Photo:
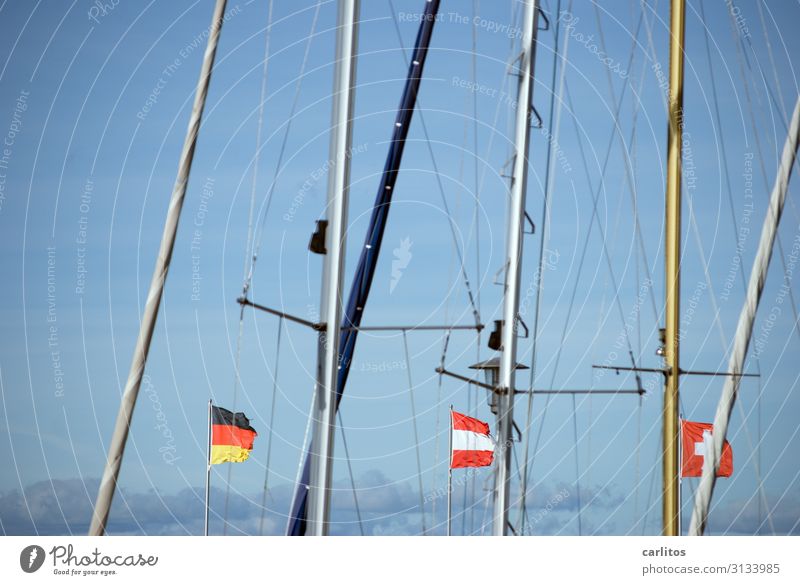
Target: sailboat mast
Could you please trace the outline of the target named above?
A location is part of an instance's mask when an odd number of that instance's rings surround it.
[[[339,0],[338,13],[330,150],[334,163],[329,178],[326,216],[330,219],[326,234],[326,252],[323,271],[321,302],[321,322],[325,325],[318,335],[318,361],[316,390],[312,412],[313,432],[309,453],[310,459],[307,528],[307,535],[323,536],[329,533],[330,499],[332,479],[339,359],[339,345],[342,311],[342,298],[345,246],[345,229],[347,216],[350,174],[350,150],[352,139],[352,125],[355,96],[357,43],[360,0]]]
[[[351,365],[361,321],[368,299],[380,252],[384,232],[402,160],[405,143],[412,120],[429,46],[437,16],[440,0],[426,0],[424,12],[420,16],[420,24],[405,85],[393,129],[390,145],[363,246],[342,320],[341,334],[339,338],[339,365],[335,408],[341,402]],[[307,499],[310,474],[310,457],[306,457],[293,499],[287,529],[287,535],[298,536],[306,534],[307,524]]]
[[[680,255],[681,233],[681,154],[683,119],[683,101],[685,6],[684,0],[671,0],[668,134],[668,144],[666,206],[665,286],[666,292],[665,387],[663,414],[663,524],[662,535],[667,536],[679,536],[678,520],[680,512],[678,456],[679,452],[679,382],[680,374],[679,359]]]
[[[190,120],[169,205],[160,247],[141,321],[140,329],[136,344],[128,377],[122,397],[103,475],[100,485],[88,535],[103,536],[115,490],[132,418],[142,379],[175,242],[181,210],[184,201],[217,47],[227,0],[217,0],[214,11]]]
[[[538,0],[525,0],[523,23],[522,51],[519,57],[519,75],[517,107],[515,125],[515,153],[506,246],[506,271],[503,312],[504,323],[501,336],[502,348],[498,386],[499,404],[497,419],[498,447],[495,459],[496,463],[494,494],[493,534],[499,536],[506,535],[508,526],[510,474],[511,470],[513,431],[513,416],[517,339],[517,319],[519,308],[519,300],[523,229],[532,107],[533,82],[538,24]]]

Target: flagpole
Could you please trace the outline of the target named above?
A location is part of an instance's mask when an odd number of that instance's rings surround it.
[[[208,405],[207,443],[207,456],[206,460],[207,468],[206,478],[205,497],[204,526],[204,535],[208,537],[209,519],[210,480],[211,470],[211,421],[212,401],[210,398]]]
[[[677,520],[678,524],[678,536],[682,536],[682,501],[683,459],[683,419],[679,417],[678,426],[678,516]]]
[[[453,423],[453,408],[450,404],[449,430],[448,467],[447,509],[447,536],[451,536],[452,499],[452,445]]]

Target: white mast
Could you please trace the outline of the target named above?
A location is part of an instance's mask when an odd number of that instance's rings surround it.
[[[496,464],[494,496],[493,535],[506,535],[508,523],[511,456],[517,339],[517,320],[519,304],[520,276],[522,253],[522,240],[528,165],[528,151],[532,108],[533,80],[535,61],[536,37],[538,26],[538,0],[524,0],[522,51],[519,57],[519,77],[515,132],[515,150],[507,231],[506,252],[506,271],[503,314],[502,342],[499,378],[499,407],[497,417],[498,448],[495,458]]]
[[[743,368],[753,328],[756,312],[766,279],[774,242],[784,205],[790,177],[800,138],[800,96],[798,96],[771,196],[761,235],[759,246],[750,276],[745,303],[740,314],[728,369],[730,375],[726,377],[713,425],[713,464],[704,464],[701,481],[696,494],[688,535],[702,535],[705,529],[718,468],[733,406],[737,396]]]
[[[168,209],[162,240],[148,294],[128,377],[123,394],[90,526],[89,535],[103,535],[116,486],[132,417],[146,362],[174,246],[180,214],[184,200],[215,55],[227,0],[217,0],[209,31],[208,40],[185,141],[179,163],[179,167]]]
[[[328,182],[328,201],[326,213],[329,223],[326,233],[326,254],[324,260],[321,301],[321,322],[324,327],[319,334],[317,383],[312,413],[313,431],[310,453],[310,468],[306,535],[328,535],[329,523],[337,391],[340,327],[342,315],[342,286],[344,266],[345,239],[350,173],[349,153],[352,139],[352,120],[354,107],[359,0],[340,0],[338,4],[338,17],[330,149],[333,163]]]

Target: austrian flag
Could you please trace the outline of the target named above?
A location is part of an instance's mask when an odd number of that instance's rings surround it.
[[[457,412],[451,411],[452,418],[451,423],[451,455],[450,468],[477,467],[488,466],[492,464],[495,444],[489,432],[489,426],[484,422]]]

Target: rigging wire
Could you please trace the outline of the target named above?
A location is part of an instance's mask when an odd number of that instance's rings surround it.
[[[243,297],[246,297],[249,286],[248,261],[252,252],[253,224],[258,171],[262,136],[264,107],[268,75],[269,51],[272,27],[273,7],[273,0],[270,0],[268,7],[268,19],[265,36],[262,74],[259,103],[259,111],[256,136],[256,152],[254,158],[248,219],[247,238],[243,264]],[[234,366],[234,380],[232,406],[235,412],[241,372],[241,357],[244,329],[244,305],[240,305],[238,329]],[[228,465],[223,520],[223,535],[227,534],[228,525],[227,521],[232,467]]]
[[[518,30],[518,22],[520,18],[521,2],[514,2],[512,7],[511,26],[511,30]],[[515,49],[515,41],[516,35],[511,35],[509,42],[509,51],[510,55],[507,61],[507,68],[510,69],[518,53]],[[491,128],[497,128],[501,107],[505,101],[503,100],[497,100],[497,107],[496,105]],[[489,138],[486,149],[486,154],[482,160],[488,160],[493,148],[494,140],[496,132],[489,133]],[[496,85],[504,92],[508,82],[509,76],[507,71],[503,71],[500,83]],[[485,164],[481,172],[478,191],[482,191],[489,166]],[[510,153],[511,146],[507,145]],[[511,112],[507,110],[507,115]]]
[[[484,536],[487,525],[487,518],[488,514],[489,506],[491,499],[488,495],[483,495],[484,506],[483,513],[481,523],[481,536]],[[484,481],[483,493],[490,491],[488,487],[487,487],[492,480],[492,476],[493,475],[489,474]]]
[[[746,54],[743,50],[741,39],[732,11],[729,11],[729,20],[736,47],[736,54],[746,98],[747,107],[758,154],[761,173],[765,189],[765,193],[769,193],[771,189],[769,182],[769,177],[766,170],[762,148],[749,87],[748,78],[745,72],[745,66]],[[795,330],[800,338],[800,318],[792,289],[789,287],[788,294],[794,317]],[[780,231],[776,235],[776,241],[782,266],[785,274],[787,269]],[[752,68],[748,59],[747,67],[752,73]]]
[[[615,294],[614,298],[623,326],[625,325],[625,317],[619,296],[619,287],[614,272],[610,254],[608,250],[607,239],[597,212],[597,206],[600,194],[603,190],[603,181],[610,157],[610,153],[616,131],[614,130],[610,139],[603,166],[599,183],[593,199],[592,217],[597,225],[602,245],[603,253],[609,270],[609,274]],[[578,143],[585,172],[587,181],[591,187],[591,177],[588,171],[589,167],[577,123],[575,128],[578,139]],[[576,286],[573,290],[570,307],[574,302],[581,270],[588,245],[591,228],[586,238],[576,281]],[[575,112],[568,84],[565,83],[565,92],[570,110]],[[624,89],[623,89],[614,118],[616,129],[621,106],[624,100]],[[627,328],[624,327],[626,343],[631,354],[633,350]],[[553,384],[561,352],[559,351],[554,368],[553,378],[550,383]],[[561,338],[563,343],[567,333],[566,324]],[[636,366],[635,359],[632,365]]]
[[[642,69],[638,83],[638,92],[634,90],[636,54],[631,57],[628,70],[631,81],[624,82],[631,85],[635,97],[631,101],[631,116],[632,124],[628,150],[625,146],[621,128],[616,126],[620,139],[620,149],[624,163],[626,182],[621,184],[613,231],[614,235],[610,250],[614,256],[620,233],[619,227],[621,218],[623,200],[626,187],[630,196],[631,209],[634,222],[634,231],[638,246],[634,245],[634,274],[637,291],[642,291],[641,280],[641,266],[644,266],[648,277],[645,288],[649,293],[654,320],[658,320],[654,293],[651,285],[652,281],[639,219],[636,173],[636,140],[642,88],[647,63],[642,62]],[[634,508],[633,519],[635,524],[638,516],[638,504],[640,477],[640,457],[642,438],[641,430],[642,410],[642,395],[637,400],[636,421],[636,447],[634,457]],[[629,348],[629,355],[633,364],[642,357],[641,320],[641,311],[635,310],[637,358]],[[603,300],[598,318],[598,335],[602,324],[607,319],[605,306],[609,279],[607,274],[604,280]],[[594,13],[600,38],[602,51],[606,51],[605,36],[598,6],[594,5]],[[606,77],[612,103],[617,100],[610,69],[606,67]],[[586,432],[587,437],[588,459],[593,462],[591,436],[592,428],[591,423]],[[591,422],[595,419],[592,414],[593,398],[590,393],[585,399],[589,404]],[[635,1],[631,0],[631,22],[636,19]],[[593,464],[590,464],[584,474],[588,485]],[[638,373],[635,377],[639,389],[643,388]],[[592,374],[590,385],[594,388],[594,378]]]
[[[740,72],[745,91],[747,106],[756,143],[762,175],[766,190],[769,191],[769,187],[760,140],[754,114],[752,100],[742,58],[742,49],[737,40],[737,29],[734,21],[730,21],[731,30],[736,46],[737,59],[739,64]],[[758,458],[754,462],[759,489],[758,490],[765,506],[769,511]],[[738,408],[743,419],[743,427],[751,452],[753,452],[752,440],[746,423],[749,415],[745,415],[741,401]],[[777,235],[777,240],[781,261],[785,272],[786,266],[779,233]],[[789,288],[789,297],[795,316],[795,325],[797,322],[797,311],[791,288]],[[767,518],[774,535],[774,526],[770,513]],[[721,333],[722,327],[717,315],[717,324]],[[723,338],[723,347],[726,352],[728,348]],[[759,384],[759,396],[762,390]],[[748,62],[748,68],[752,69]]]
[[[283,161],[291,128],[294,121],[309,58],[311,46],[315,36],[322,0],[317,0],[310,29],[308,35],[303,58],[295,86],[294,94],[288,118],[285,123],[285,128],[272,180],[269,187],[256,234],[247,282],[248,287],[253,277],[263,240],[265,226],[273,198],[278,179],[283,171]]]
[[[706,283],[711,293],[712,312],[720,335],[723,351],[727,351],[727,346],[719,315],[720,311],[716,303],[716,298],[704,249],[700,236],[693,205],[693,198],[688,196],[690,223],[700,254],[701,263],[705,274]],[[729,178],[727,174],[727,158],[722,135],[722,126],[719,111],[716,84],[712,66],[708,41],[708,29],[704,27],[706,51],[715,108],[716,123],[720,136],[721,152],[725,170],[724,175],[734,227],[734,238],[738,232],[737,222],[733,210],[733,205]],[[649,47],[654,61],[656,61],[656,52],[649,23],[646,23]],[[756,463],[756,475],[758,479],[760,493],[764,498],[763,484],[758,464]],[[752,453],[752,441],[745,423],[744,429]],[[705,22],[704,6],[701,0],[700,5],[701,20]],[[739,406],[743,421],[747,420],[740,402]],[[740,260],[739,264],[742,270],[741,254],[737,247],[736,252]],[[744,279],[744,273],[740,272],[743,287],[747,288]],[[662,95],[662,104],[666,112],[666,100]],[[760,373],[760,366],[757,361],[757,369]],[[762,385],[759,379],[759,387]],[[652,496],[652,486],[650,497]]]
[[[511,68],[519,51],[515,50],[516,35],[509,36],[509,56],[507,59],[507,69],[502,73],[501,82],[497,84],[504,92],[509,82],[509,77],[508,72]],[[510,8],[511,12],[510,16],[511,30],[518,30],[522,4],[518,2],[512,2]],[[496,133],[491,131],[483,160],[488,160],[492,151]],[[497,128],[501,106],[504,100],[497,100],[491,128]],[[477,192],[481,192],[483,187],[489,166],[484,164],[479,180]],[[485,506],[484,515],[481,525],[481,535],[485,530],[485,516],[487,508]],[[506,112],[509,129],[511,125],[511,110],[507,109]],[[474,494],[476,478],[473,481],[473,506],[477,505]],[[510,159],[511,146],[508,144],[508,154],[506,160]],[[471,534],[474,534],[474,529],[471,529]],[[480,354],[478,354],[478,361],[480,361]]]
[[[619,288],[615,279],[602,226],[597,211],[599,196],[603,189],[604,180],[609,161],[614,140],[617,133],[616,128],[618,119],[628,85],[625,84],[619,98],[614,116],[614,124],[609,139],[598,185],[593,197],[592,219],[597,221],[590,221],[580,258],[575,281],[571,295],[558,349],[550,385],[554,384],[565,340],[568,332],[570,320],[576,297],[581,274],[584,265],[593,226],[597,223],[601,238],[604,253],[615,293],[614,297],[619,311],[627,344],[632,356],[632,347],[625,323],[624,313],[619,296]],[[592,189],[592,183],[588,164],[583,146],[583,142],[578,125],[573,114],[573,124],[575,128],[579,148],[588,186]],[[538,450],[548,406],[552,395],[548,394],[546,400],[531,459],[531,467],[533,466]],[[630,66],[637,43],[639,32],[643,20],[643,12],[639,18],[626,69],[630,71]],[[571,112],[575,112],[568,84],[565,78],[564,87],[568,107]]]
[[[464,171],[467,148],[469,129],[469,120],[465,113],[463,128],[463,139],[460,151],[459,162],[458,185],[464,185]],[[451,291],[452,287],[455,283],[453,277],[453,270],[455,263],[455,253],[450,253],[450,263],[448,267],[448,293]],[[447,294],[446,300],[444,321],[445,325],[450,322],[449,315],[450,304],[452,299],[452,294]],[[455,217],[458,217],[462,198],[460,189],[457,189],[455,199]],[[468,385],[467,400],[467,412],[468,416],[471,406],[471,395]],[[467,492],[465,487],[463,494],[463,506],[466,507],[466,500]],[[465,95],[465,109],[469,101],[469,95]],[[464,527],[462,518],[462,532]],[[437,409],[440,403],[437,401]]]
[[[556,77],[558,72],[561,0],[557,0],[556,15],[552,23],[554,42],[549,111],[548,131],[551,139],[547,140],[545,175],[545,188],[542,207],[540,244],[537,273],[535,273],[536,285],[534,304],[534,316],[531,335],[532,340],[531,361],[528,389],[528,399],[525,429],[525,442],[520,500],[519,524],[523,535],[525,534],[527,513],[526,509],[529,451],[533,412],[533,390],[536,372],[536,361],[540,311],[540,301],[543,287],[544,269],[544,253],[549,223],[549,210],[548,203],[552,193],[554,183],[552,163],[552,151],[553,141],[558,139],[559,129],[553,133],[556,88]],[[562,63],[558,95],[562,95],[569,37],[567,35],[564,45],[564,51],[561,57]],[[556,124],[560,123],[561,107],[564,101],[560,98],[558,102],[558,120]],[[571,13],[573,1],[569,0],[567,11]]]
[[[646,510],[641,525],[641,535],[644,537],[647,529],[647,522],[650,512],[655,505],[651,503]],[[651,473],[651,480],[648,492],[648,503],[653,502],[655,487],[655,480],[657,476],[657,473]],[[652,460],[657,461],[659,457],[660,449],[660,445],[657,441],[655,445],[655,451]]]
[[[254,156],[249,209],[247,239],[243,272],[243,297],[246,298],[250,283],[249,270],[251,266],[253,239],[255,205],[258,173],[262,143],[262,136],[268,74],[270,45],[273,20],[273,7],[274,1],[270,0],[268,7],[268,19],[265,37],[262,77],[260,92],[258,119],[256,138],[256,151]]]
[[[648,505],[642,523],[642,535],[645,534],[647,527],[647,521],[649,514],[653,507],[652,501],[654,492],[656,473],[651,473],[651,480],[647,499]],[[651,54],[651,58],[654,63],[659,63],[653,38],[651,22],[644,18],[645,30]],[[658,5],[655,5],[651,8],[647,6],[646,0],[642,0],[643,13],[646,6],[653,13],[653,20],[657,17],[656,9]],[[652,460],[657,461],[660,448],[659,444],[656,444],[656,451]],[[666,98],[662,95],[662,101],[666,109]]]
[[[728,161],[718,101],[717,87],[711,58],[708,28],[703,26],[706,55],[709,71],[714,107],[714,112],[718,131],[724,170],[723,174],[725,182],[732,222],[734,229],[733,236],[735,240],[739,232],[738,222],[735,215],[732,188],[730,182]],[[720,335],[723,351],[728,352],[728,346],[725,339],[714,292],[710,280],[710,276],[693,209],[693,202],[690,197],[690,214],[691,224],[700,250],[707,281],[709,288],[712,292],[711,297],[715,319]],[[760,519],[762,499],[767,502],[760,470],[760,456],[755,461],[755,470],[762,498],[758,500]],[[739,274],[741,278],[742,289],[746,292],[747,287],[741,251],[737,243],[735,251],[739,259]],[[760,398],[763,390],[761,378],[760,360],[756,355],[756,372],[758,376],[758,407],[760,411]],[[700,0],[700,15],[705,23],[704,1]],[[752,452],[752,443],[747,426],[743,425]],[[760,412],[758,417],[759,429],[759,451],[761,442],[760,423]],[[739,401],[739,408],[745,422],[747,417],[744,416],[742,405]],[[774,527],[770,516],[769,520],[774,535]]]
[[[424,110],[418,96],[417,98],[417,109],[427,148],[431,161],[436,179],[438,189],[453,242],[453,249],[458,257],[461,276],[465,286],[469,302],[476,325],[480,323],[480,312],[476,303],[466,269],[464,257],[454,227],[455,222],[449,208],[443,183],[438,168],[424,116]],[[407,50],[404,44],[397,17],[397,13],[392,0],[388,0],[394,28],[405,65],[408,66],[408,59]],[[439,446],[440,410],[443,379],[441,373],[438,379],[435,442],[434,448],[436,461],[439,462]],[[441,364],[442,369],[446,358],[447,347],[449,343],[450,331],[448,331],[443,344]],[[432,500],[432,514],[435,524],[436,512],[436,499]],[[434,468],[434,489],[437,484],[437,477],[436,468]]]
[[[430,157],[440,196],[455,249],[458,256],[461,274],[476,325],[480,325],[480,316],[467,272],[463,253],[455,229],[455,222],[450,211],[446,196],[444,187],[434,153],[424,116],[424,109],[420,100],[417,95],[417,109],[426,144]],[[407,50],[403,43],[397,17],[392,0],[388,0],[390,7],[395,30],[400,44],[401,52],[405,65],[409,65]]]
[[[417,99],[417,110],[424,136],[436,179],[437,185],[453,243],[453,249],[458,257],[458,262],[462,279],[466,290],[468,299],[476,325],[480,324],[480,310],[476,302],[476,297],[473,293],[469,278],[466,269],[464,257],[455,230],[455,222],[449,208],[443,183],[441,178],[425,120],[423,106],[418,96]],[[405,47],[397,18],[397,14],[392,0],[388,0],[394,28],[399,44],[405,65],[409,66],[407,51]],[[438,380],[437,396],[436,435],[434,450],[436,461],[439,461],[439,436],[440,418],[439,407],[441,399],[443,381],[440,373]],[[444,368],[448,344],[451,332],[448,331],[444,340],[441,359],[441,367]],[[436,512],[436,498],[432,503],[432,514],[435,524]],[[434,489],[436,486],[437,475],[434,467]]]
[[[728,351],[715,294],[706,257],[694,211],[693,198],[689,195],[688,200],[690,223],[700,255],[701,262],[704,271],[706,283],[711,293],[710,297],[714,318],[720,337],[721,344],[724,352]],[[709,65],[715,109],[716,125],[720,136],[721,150],[725,172],[724,173],[734,228],[734,239],[739,232],[733,208],[733,203],[729,179],[727,175],[727,159],[722,132],[722,125],[718,105],[718,98],[708,42],[708,29],[704,27],[707,61]],[[754,463],[758,486],[758,491],[766,505],[766,495],[764,488],[758,459]],[[749,448],[753,452],[752,440],[746,424],[747,419],[742,404],[739,402],[739,411],[743,421],[743,427]],[[741,259],[741,254],[737,243],[736,254],[739,259],[740,273],[743,288],[746,289],[743,263]],[[653,57],[655,60],[655,50],[651,32],[648,28],[648,40]],[[700,1],[700,18],[705,22],[704,4]],[[743,81],[748,98],[748,106],[752,108],[746,81],[743,75]],[[760,374],[760,362],[756,359],[756,372]],[[662,104],[666,112],[666,102],[662,95]],[[759,395],[761,391],[761,382],[759,378]],[[772,520],[771,515],[768,519],[772,527]]]
[[[759,70],[767,92],[770,98],[781,115],[780,121],[782,122],[784,132],[788,133],[789,129],[789,114],[784,99],[782,87],[775,62],[769,35],[768,34],[762,8],[762,5],[768,9],[762,0],[757,3],[763,33],[765,37],[769,58],[778,95],[778,101],[774,96],[766,79],[763,71],[759,65]],[[788,197],[788,202],[798,223],[800,223],[800,216],[793,200]],[[752,44],[752,40],[748,36],[747,40],[749,45],[755,56],[755,50]],[[800,163],[796,159],[794,163],[800,166]],[[777,150],[778,145],[774,143]],[[755,63],[759,64],[757,59]]]
[[[469,110],[470,96],[468,92],[464,94],[464,107],[462,143],[459,152],[459,165],[457,185],[465,186],[464,178],[467,154],[467,147],[469,140]],[[450,323],[450,307],[452,300],[452,294],[450,294],[458,279],[453,277],[456,256],[451,246],[451,253],[448,267],[447,292],[444,308],[444,324]],[[457,188],[455,196],[454,216],[458,218],[462,199],[462,190]],[[471,393],[468,386],[467,399],[467,409],[466,414],[471,415]],[[466,486],[463,493],[463,505],[466,510],[467,496]],[[468,242],[472,242],[472,225],[470,231],[470,238]],[[476,273],[480,275],[480,267],[478,263]],[[464,520],[462,524],[462,533],[464,530]],[[435,461],[438,461],[438,455],[435,455]],[[480,333],[479,329],[477,333],[479,339]],[[437,401],[437,407],[442,403]],[[474,158],[478,158],[475,153]],[[438,428],[434,431],[438,433]]]
[[[642,75],[640,79],[640,85],[639,92],[637,96],[641,94],[641,89],[644,78],[644,74],[646,62],[642,62]],[[641,444],[641,434],[639,431],[639,435],[637,441],[638,448],[637,449],[637,457],[639,456],[639,452]],[[631,137],[631,143],[634,144],[635,134],[635,127]],[[632,362],[636,363],[633,354],[633,352],[629,350],[629,352]],[[641,381],[637,375],[637,383],[641,389]],[[641,420],[641,405],[640,403],[639,412],[639,417]],[[637,495],[638,491],[640,480],[637,479]],[[634,124],[636,119],[636,109],[635,107],[634,116]],[[639,354],[641,357],[641,347]],[[586,167],[584,165],[584,170]],[[654,479],[655,475],[654,477],[650,479]],[[652,485],[651,490],[652,492]],[[637,514],[638,517],[638,511]]]
[[[480,314],[481,302],[480,269],[481,265],[480,242],[480,224],[479,220],[480,198],[480,191],[478,161],[478,92],[472,91],[473,101],[473,143],[474,163],[473,167],[474,173],[474,197],[475,201],[474,212],[474,217],[476,244],[476,279],[477,285],[476,296],[478,313]],[[472,39],[472,55],[471,64],[473,83],[477,84],[477,26],[480,10],[479,0],[473,0]],[[480,360],[480,341],[481,331],[477,330],[478,360]]]
[[[783,97],[783,92],[780,81],[769,35],[767,31],[763,8],[763,0],[757,2],[760,22],[766,43],[769,58],[780,104],[779,110],[782,115],[785,130],[788,132],[788,112]],[[762,434],[761,402],[763,391],[761,378],[759,376],[758,381],[758,394],[757,403],[758,407],[757,418],[757,430],[758,434],[757,453],[757,459],[759,467],[761,466],[761,447],[763,439]],[[763,515],[761,498],[758,501],[758,515],[760,521]],[[791,207],[797,219],[797,211],[792,199],[790,198]],[[761,523],[763,526],[763,519]]]
[[[780,110],[784,117],[784,122],[788,127],[788,120],[786,117],[788,111],[783,98],[783,92],[777,70],[776,64],[770,39],[767,29],[763,11],[763,0],[756,1],[760,22],[767,47],[768,55],[772,70],[774,75],[778,97],[780,104]]]
[[[259,524],[259,535],[263,535],[263,528],[266,506],[266,499],[269,492],[268,485],[274,430],[274,423],[276,404],[276,400],[278,389],[278,373],[280,361],[280,353],[282,333],[284,319],[281,315],[279,318],[276,347],[274,373],[273,380],[272,397],[268,429],[267,450],[265,468],[264,484],[262,496],[261,509],[261,514]]]
[[[573,425],[575,459],[576,483],[577,505],[578,535],[582,535],[581,500],[580,477],[581,477],[580,470],[578,444],[577,410],[575,394],[572,394]]]
[[[638,516],[639,494],[641,480],[641,467],[640,463],[641,455],[642,431],[642,412],[643,400],[641,394],[638,399],[637,414],[637,419],[636,423],[637,429],[637,442],[635,460],[635,482],[634,505],[633,515],[634,523],[638,523]]]
[[[641,477],[642,420],[643,408],[643,397],[640,393],[637,404],[635,470],[634,481],[635,485],[634,492],[634,502],[633,519],[635,524],[638,514],[638,507]],[[637,135],[635,131],[631,136],[631,154],[630,158],[631,166],[632,185],[635,191],[638,185],[637,180]],[[636,315],[637,339],[637,359],[642,360],[642,338],[641,315],[638,311]],[[636,247],[635,274],[637,290],[641,283],[640,262],[647,264],[647,260],[642,260],[640,247]],[[634,120],[638,117],[639,109],[636,103],[632,103],[632,116]],[[636,0],[631,0],[630,7],[632,21],[636,12]],[[590,417],[589,438],[589,459],[591,462],[591,421]],[[645,73],[643,68],[639,81],[641,89]],[[588,395],[591,416],[592,395]],[[638,215],[638,206],[634,206],[634,214]],[[642,66],[646,66],[646,61],[642,59]],[[586,484],[590,484],[588,476]],[[638,216],[636,221],[639,226]]]
[[[521,472],[518,453],[517,452],[516,446],[512,441],[511,449],[512,457],[518,478],[521,476]],[[507,525],[511,530],[513,535],[517,536],[521,535],[521,527],[516,527],[512,525],[508,520]]]
[[[413,432],[415,441],[417,468],[417,473],[419,488],[420,507],[422,535],[426,535],[427,531],[425,519],[425,508],[424,491],[422,475],[422,469],[416,409],[414,395],[414,388],[411,371],[411,361],[408,346],[406,331],[404,328],[402,334],[402,338],[406,363],[406,369],[408,381],[409,395],[411,407]]]
[[[636,256],[635,271],[637,290],[641,290],[639,271],[640,263],[644,265],[647,276],[647,283],[653,282],[640,222],[639,215],[636,182],[634,177],[635,169],[635,163],[621,139],[619,143],[623,155],[626,182],[628,187],[634,221],[634,229],[639,246],[635,248]],[[637,439],[635,475],[634,518],[638,512],[638,497],[640,477],[641,420],[642,416],[642,399],[640,395],[638,402],[637,417]],[[644,70],[640,79],[639,91],[636,95],[637,100],[633,105],[631,139],[630,137],[631,152],[635,153],[636,128],[638,119],[640,98],[644,75]],[[594,3],[594,10],[602,52],[606,51],[605,37],[598,5]],[[640,360],[642,353],[641,334],[641,313],[637,311],[636,321],[637,325],[637,355]],[[649,283],[646,287],[649,293],[654,320],[658,323],[658,315],[653,288]],[[606,76],[612,101],[616,100],[615,92],[610,69],[606,67]],[[634,368],[636,363],[633,353],[629,351]],[[637,383],[641,388],[640,376],[636,375]],[[633,71],[633,58],[628,71]],[[622,140],[621,129],[617,126],[620,134]]]
[[[314,394],[312,391],[307,418],[307,422],[302,445],[301,453],[306,453],[309,446],[309,441],[312,419],[312,415],[314,407]],[[298,467],[294,484],[296,485],[300,484],[304,465],[304,460],[301,454],[298,462]],[[293,521],[291,514],[287,515],[287,533],[289,530]],[[295,501],[298,496],[297,492],[294,493],[290,509],[294,509],[295,505]]]
[[[715,294],[706,257],[694,211],[693,198],[688,196],[690,223],[700,255],[701,262],[705,275],[706,284],[711,292],[710,298],[715,322],[719,333],[722,347],[724,352],[728,351]],[[715,109],[716,125],[719,133],[724,169],[725,180],[734,228],[734,239],[739,232],[733,208],[733,203],[729,179],[727,172],[727,159],[722,132],[722,125],[718,105],[718,98],[708,42],[708,29],[704,26],[706,53],[711,79],[711,83]],[[758,491],[766,506],[766,494],[764,490],[759,461],[755,460],[754,466],[758,484]],[[744,412],[743,406],[740,401],[739,410],[743,420],[743,427],[750,451],[754,452],[752,441],[746,422],[748,417]],[[741,259],[741,253],[737,245],[736,252],[739,262],[742,285],[746,289],[743,263]],[[752,103],[750,99],[746,80],[743,74],[743,81],[748,99],[748,105],[752,118]],[[648,40],[655,61],[655,50],[651,32],[648,28]],[[705,22],[704,4],[700,1],[700,19]],[[756,357],[756,372],[760,374],[760,363]],[[666,102],[662,95],[662,104],[666,112]],[[771,515],[768,519],[774,533]],[[759,378],[759,395],[761,392],[761,382]],[[759,149],[759,156],[763,163],[763,158]],[[734,29],[734,40],[736,34]]]
[[[473,91],[472,95],[473,115],[473,144],[474,208],[473,223],[475,227],[476,283],[476,297],[478,310],[480,314],[481,306],[481,281],[480,277],[481,261],[481,246],[479,213],[480,207],[480,193],[478,147],[478,93]],[[480,10],[480,0],[473,0],[472,6],[471,65],[473,86],[478,88],[477,61],[477,35]],[[463,504],[462,534],[466,534],[468,490],[470,493],[470,531],[474,512],[475,484],[476,480],[474,476],[469,476],[464,487]],[[472,399],[473,389],[469,384],[467,390],[467,411],[470,416],[477,416],[478,398],[476,394],[473,413]],[[476,330],[476,363],[481,362],[481,330]]]
[[[623,166],[631,200],[632,212],[634,220],[634,228],[649,283],[653,281],[646,249],[639,219],[637,189],[632,176],[632,166],[629,153],[625,148],[621,127],[617,124],[615,128],[619,133],[619,143],[624,163]],[[605,37],[600,16],[600,9],[598,3],[593,3],[602,52],[606,53]],[[611,68],[605,67],[606,75],[612,103],[616,101],[616,94],[611,76]],[[648,289],[654,320],[658,323],[658,314],[653,287],[649,285]],[[636,127],[639,108],[635,106],[633,114],[633,127]],[[628,71],[632,70],[633,58],[636,52],[632,52]],[[634,37],[634,43],[638,38],[639,26]],[[640,92],[636,97],[639,101]],[[631,132],[633,137],[636,132]],[[655,11],[658,2],[654,6]]]
[[[629,354],[633,362],[634,363],[635,363],[635,359],[633,355],[633,353],[629,347]],[[603,237],[604,246],[607,248],[603,251],[607,255],[608,253],[607,246],[605,243],[605,237]],[[584,165],[584,170],[587,170],[588,166],[585,162],[585,155],[583,155]],[[579,145],[581,146],[581,150],[583,150],[583,146],[581,142],[580,141],[580,136],[579,139]],[[541,438],[541,433],[542,429],[540,427],[539,432],[539,436],[538,438],[537,436],[537,441],[540,436]],[[616,299],[618,302],[619,291],[618,293],[618,288],[616,289],[617,293]],[[534,454],[535,455],[538,450],[538,445],[537,443],[537,448]],[[629,342],[629,346],[630,345],[630,340],[628,339],[626,340]],[[637,30],[637,38],[638,36],[638,28]],[[630,71],[630,66],[628,68]],[[643,66],[644,68],[644,64],[643,62]],[[635,133],[635,129],[634,127],[634,131]],[[570,97],[569,94],[568,97]],[[576,130],[577,132],[577,127]],[[610,144],[609,147],[610,149]],[[546,409],[545,412],[546,414]],[[543,417],[544,419],[544,414]]]
[[[362,519],[354,477],[349,450],[346,438],[345,427],[340,409],[338,409],[337,414],[339,422],[339,428],[341,433],[348,469],[355,509],[358,521],[361,536],[365,535]]]
[[[509,82],[508,70],[510,70],[516,56],[519,52],[515,50],[515,43],[516,35],[509,36],[509,56],[507,60],[507,70],[503,72],[500,82],[498,85],[504,92]],[[517,30],[521,11],[521,3],[515,1],[511,6],[510,23],[511,21],[511,30]],[[494,140],[496,132],[490,133],[488,142],[483,160],[488,160],[493,148]],[[495,110],[491,127],[497,129],[501,106],[504,100],[497,100],[497,104]],[[481,192],[485,181],[488,169],[488,165],[484,165],[480,175],[478,186],[476,192]],[[486,509],[485,507],[481,527],[481,534],[483,534],[485,529],[485,519]],[[477,479],[473,479],[473,506],[477,505],[474,494],[475,486]],[[510,110],[507,110],[507,117],[510,125]],[[471,529],[470,533],[474,534],[473,524],[471,519]],[[480,361],[480,353],[477,360]],[[510,155],[505,158],[509,159]]]
[[[440,372],[437,382],[437,391],[436,412],[434,450],[436,463],[442,460],[439,455],[440,420],[441,400],[443,388],[443,374]],[[444,370],[446,357],[451,334],[451,330],[447,330],[444,341],[440,361],[440,368]],[[432,498],[432,511],[433,523],[436,524],[436,504],[437,498]],[[436,467],[434,467],[434,489],[436,489],[437,481]],[[452,424],[448,418],[448,425]],[[450,465],[448,457],[448,466]]]

